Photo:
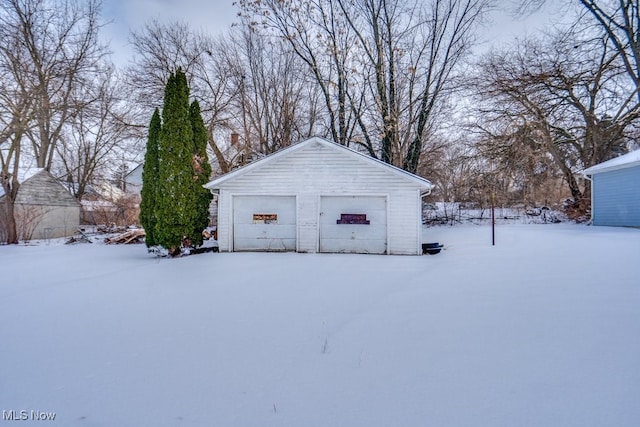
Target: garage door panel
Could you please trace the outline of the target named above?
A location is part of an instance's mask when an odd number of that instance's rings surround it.
[[[385,241],[377,240],[366,241],[361,239],[352,241],[343,239],[323,239],[323,248],[322,252],[331,253],[360,253],[383,254],[386,247]]]
[[[234,251],[296,251],[296,196],[235,196],[234,201]]]
[[[271,238],[269,239],[242,238],[235,238],[235,251],[295,251],[296,247],[296,239]]]
[[[320,230],[320,252],[376,253],[386,253],[387,235],[387,220],[386,197],[382,196],[322,196],[321,201]],[[365,215],[369,224],[341,224],[337,222],[345,215]]]
[[[371,225],[353,225],[341,224],[329,225],[323,228],[322,238],[330,238],[334,239],[347,238],[351,240],[362,239],[385,240],[386,236],[385,230],[380,227],[375,226],[376,223],[372,221],[373,227]]]
[[[250,224],[250,227],[237,227],[233,234],[238,238],[254,238],[258,239],[273,238],[285,238],[288,236],[295,236],[296,229],[295,225],[260,224]]]

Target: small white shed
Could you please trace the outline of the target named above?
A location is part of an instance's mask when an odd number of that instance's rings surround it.
[[[313,137],[213,180],[204,186],[218,197],[218,242],[220,251],[279,251],[390,254],[421,254],[421,198],[430,192],[433,186],[429,181],[356,151],[321,138]]]
[[[20,170],[18,178],[20,185],[14,205],[17,231],[20,240],[45,239],[70,236],[76,232],[79,226],[80,212],[80,204],[64,185],[63,185],[46,170],[39,168]],[[0,204],[5,193],[0,185]],[[0,218],[0,228],[3,227],[3,218]]]

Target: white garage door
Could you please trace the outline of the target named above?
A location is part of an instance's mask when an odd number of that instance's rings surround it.
[[[234,196],[233,201],[233,238],[235,251],[296,251],[296,196]]]
[[[320,252],[361,253],[384,254],[387,248],[387,216],[386,197],[372,196],[322,196],[321,200],[320,227]]]

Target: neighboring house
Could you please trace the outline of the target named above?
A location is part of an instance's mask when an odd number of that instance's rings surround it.
[[[114,202],[107,200],[87,197],[82,199],[81,204],[81,223],[84,225],[101,225],[117,223],[122,216],[119,212],[118,206]]]
[[[56,179],[47,171],[43,169],[30,169],[21,172],[19,176],[20,186],[15,203],[15,213],[18,236],[21,240],[54,238],[72,235],[76,232],[79,226],[80,210],[80,205],[73,195]],[[4,196],[0,187],[0,201]]]
[[[583,174],[591,180],[592,223],[595,225],[640,227],[640,149],[599,164],[584,170]]]
[[[429,193],[433,185],[427,180],[353,150],[315,136],[220,177],[204,185],[216,194],[218,203],[217,234],[220,251],[281,251],[392,254],[421,254],[421,197]]]
[[[140,164],[133,169],[125,176],[125,191],[127,194],[140,195],[143,181],[142,180],[143,164]]]
[[[139,208],[139,203],[140,199],[139,194],[131,194],[122,190],[116,185],[111,182],[103,181],[88,186],[85,193],[82,198],[81,223],[84,225],[114,225],[126,226],[134,224],[138,224]]]

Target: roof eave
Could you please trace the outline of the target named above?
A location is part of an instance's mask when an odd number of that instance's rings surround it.
[[[314,137],[301,142],[297,144],[292,145],[247,165],[227,173],[203,185],[203,187],[211,190],[219,188],[219,185],[250,172],[255,169],[259,168],[287,154],[298,150],[307,145]]]
[[[586,169],[582,171],[582,174],[586,176],[591,176],[598,173],[608,172],[640,166],[640,161],[635,161],[637,162],[632,162],[614,166],[608,167],[599,168],[598,166],[594,166]]]
[[[430,191],[434,188],[434,184],[427,180],[396,167],[390,164],[384,163],[379,160],[362,153],[356,151],[348,147],[342,146],[321,137],[312,137],[308,139],[279,151],[236,170],[228,173],[213,180],[202,186],[210,190],[219,188],[220,185],[230,180],[246,174],[254,169],[259,168],[273,161],[278,158],[288,155],[315,142],[334,148],[339,147],[354,155],[361,156],[361,158],[377,167],[383,166],[393,173],[400,177],[411,181],[425,191]]]

